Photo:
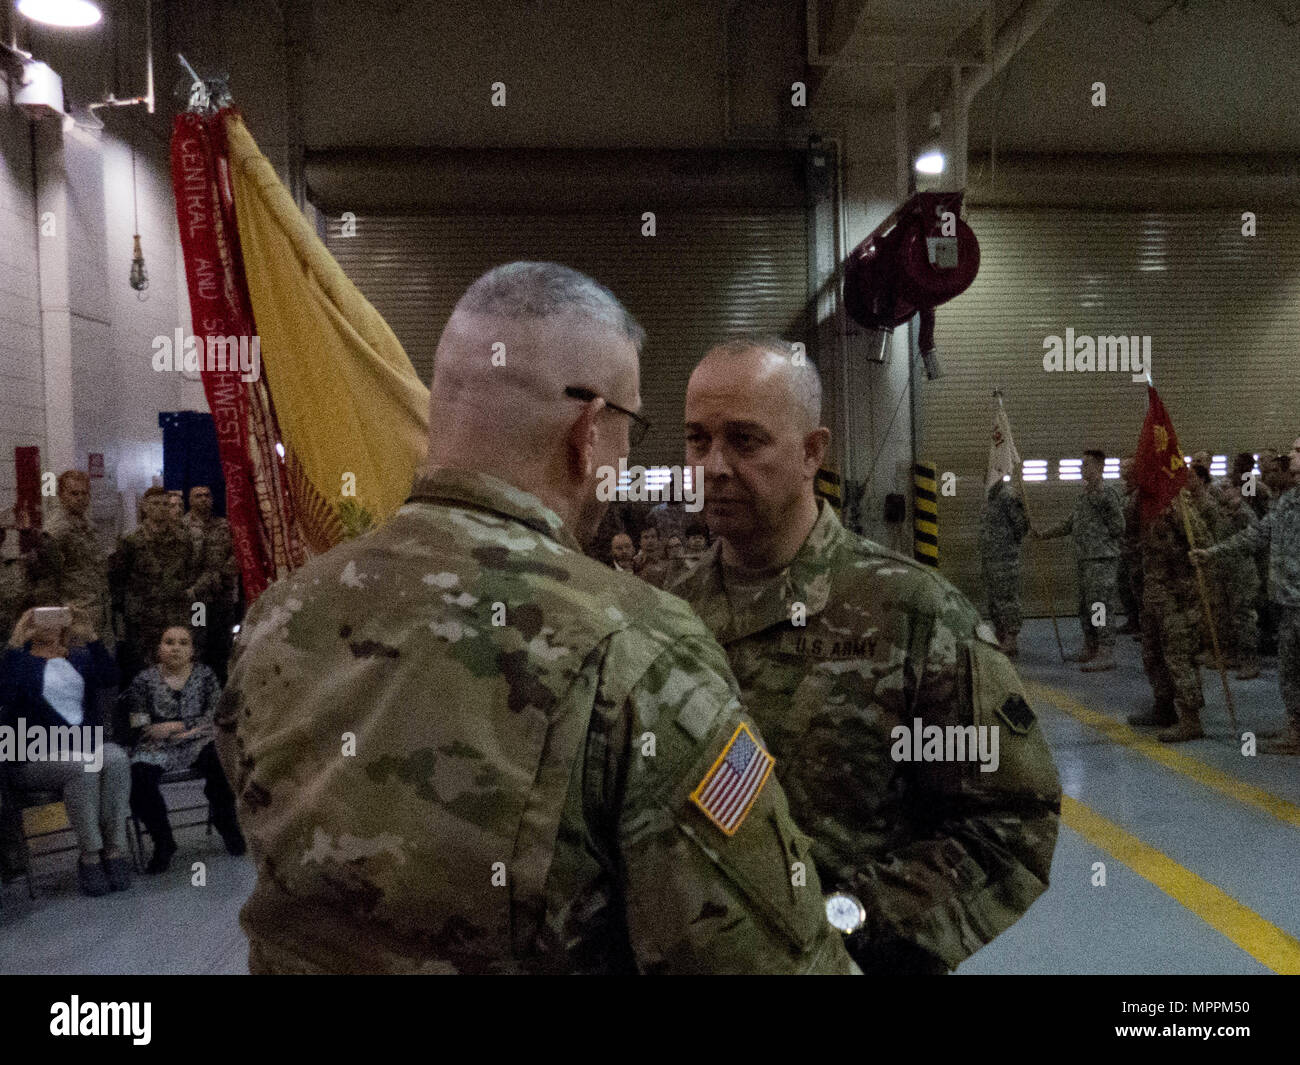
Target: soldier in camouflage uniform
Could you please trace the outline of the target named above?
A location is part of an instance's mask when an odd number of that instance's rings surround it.
[[[1209,572],[1218,579],[1220,594],[1220,611],[1216,616],[1221,647],[1229,657],[1229,665],[1236,667],[1238,679],[1252,679],[1259,676],[1260,668],[1258,658],[1259,632],[1256,602],[1259,592],[1259,575],[1253,555],[1230,554]],[[1212,486],[1207,496],[1211,506],[1210,543],[1217,543],[1258,522],[1253,509],[1245,503],[1239,486],[1221,482]]]
[[[206,624],[206,660],[224,685],[230,646],[231,627],[234,621],[239,582],[239,577],[228,520],[214,515],[211,489],[203,484],[190,488],[190,510],[184,517],[182,522],[185,532],[190,536],[201,573],[195,584],[196,598],[205,604]]]
[[[1121,634],[1140,634],[1140,608],[1142,597],[1141,541],[1139,516],[1140,494],[1132,478],[1135,467],[1134,458],[1130,456],[1121,461],[1120,470],[1124,488],[1122,499],[1125,524],[1125,530],[1121,540],[1118,576],[1120,598],[1126,614],[1125,626],[1117,631]]]
[[[1083,460],[1084,489],[1069,517],[1045,531],[1032,533],[1036,538],[1049,539],[1072,535],[1076,552],[1078,584],[1078,612],[1084,640],[1084,651],[1068,660],[1079,662],[1082,671],[1088,672],[1115,669],[1113,651],[1115,639],[1114,613],[1118,604],[1117,582],[1121,540],[1125,529],[1124,509],[1117,493],[1103,484],[1104,452],[1088,449]],[[1094,620],[1100,606],[1101,624]]]
[[[0,639],[7,642],[17,622],[28,604],[27,562],[18,551],[18,531],[11,523],[0,524]]]
[[[810,834],[823,885],[839,900],[850,952],[866,973],[944,973],[1015,922],[1046,888],[1057,834],[1060,792],[1056,769],[1019,679],[972,605],[937,573],[845,530],[829,505],[815,497],[813,483],[830,438],[820,423],[820,385],[811,363],[776,337],[727,342],[712,349],[690,378],[686,402],[687,461],[704,467],[705,515],[718,541],[672,591],[688,600],[725,647],[745,703],[769,742],[797,824]],[[991,725],[1001,745],[998,769],[985,773],[970,761],[903,761],[899,736],[919,725],[955,729]]]
[[[136,672],[152,663],[164,629],[174,624],[189,626],[196,597],[195,584],[202,574],[202,566],[195,553],[193,543],[172,518],[166,491],[156,487],[146,490],[142,507],[142,525],[134,532],[121,538],[109,564],[109,582],[115,614],[122,618],[124,635],[119,645],[118,661],[123,685],[129,684]],[[193,629],[197,652],[203,641],[203,629]]]
[[[1291,486],[1279,497],[1263,520],[1247,526],[1225,541],[1191,553],[1199,560],[1212,560],[1235,554],[1248,554],[1263,545],[1269,548],[1269,588],[1279,616],[1279,682],[1287,719],[1286,731],[1278,740],[1261,742],[1259,750],[1265,753],[1300,755],[1300,439],[1296,439],[1290,457]]]
[[[84,612],[87,621],[110,652],[115,649],[111,618],[107,560],[95,530],[87,516],[90,502],[90,477],[82,471],[68,470],[59,475],[57,485],[58,499],[28,565],[28,578],[31,590],[30,601],[33,605],[69,605]]]
[[[998,480],[988,490],[986,507],[982,518],[980,535],[981,565],[990,616],[1001,648],[1009,658],[1018,655],[1017,639],[1022,623],[1020,594],[1022,540],[1030,527],[1023,502],[1006,482]]]
[[[722,651],[684,603],[581,554],[579,546],[599,525],[598,477],[629,451],[629,413],[639,406],[637,356],[642,333],[610,293],[578,273],[553,264],[515,263],[489,271],[462,297],[439,343],[431,392],[429,464],[408,501],[386,525],[318,557],[264,593],[250,611],[236,643],[230,681],[217,716],[221,754],[239,797],[240,819],[258,863],[258,882],[242,913],[253,972],[597,973],[848,972],[851,962],[827,919],[807,840],[795,827],[761,739],[743,714]],[[497,340],[507,344],[509,367],[494,367],[484,355]],[[726,809],[714,789],[734,783]]]
[[[1179,742],[1204,736],[1199,714],[1205,703],[1196,657],[1200,642],[1202,610],[1195,573],[1187,558],[1188,544],[1182,511],[1185,506],[1195,542],[1208,543],[1208,529],[1199,502],[1203,494],[1195,487],[1201,482],[1193,475],[1188,478],[1189,487],[1141,530],[1143,578],[1142,627],[1142,660],[1155,697],[1151,712],[1129,716],[1130,725],[1164,727],[1157,737],[1164,742]]]
[[[1256,460],[1252,452],[1238,454],[1233,479],[1239,492],[1257,520],[1262,520],[1268,513],[1277,497],[1274,491],[1255,470]],[[1255,607],[1260,638],[1256,650],[1257,654],[1276,654],[1276,622],[1268,588],[1269,566],[1269,552],[1267,546],[1261,545],[1254,556],[1258,580]],[[1264,461],[1261,454],[1260,463]]]

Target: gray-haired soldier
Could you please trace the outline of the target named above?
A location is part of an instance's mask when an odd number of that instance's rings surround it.
[[[263,594],[245,620],[218,722],[223,757],[240,796],[240,818],[258,862],[258,883],[242,914],[254,972],[847,972],[851,966],[838,933],[829,926],[808,840],[793,825],[766,746],[741,709],[723,651],[682,602],[581,554],[578,543],[596,531],[604,506],[594,493],[600,470],[625,456],[639,417],[638,351],[644,334],[612,295],[585,276],[555,264],[513,263],[484,274],[461,298],[438,344],[431,393],[429,454],[410,499],[386,525],[313,561]]]

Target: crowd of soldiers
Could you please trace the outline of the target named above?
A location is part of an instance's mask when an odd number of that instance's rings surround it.
[[[0,573],[0,622],[6,637],[25,609],[36,606],[66,606],[97,635],[117,661],[123,688],[142,669],[150,665],[164,629],[180,623],[195,633],[196,653],[224,682],[232,629],[239,616],[239,583],[228,521],[214,514],[211,487],[196,484],[189,492],[190,510],[185,512],[181,492],[151,486],[140,503],[140,525],[135,531],[120,537],[113,552],[105,551],[90,516],[90,478],[84,471],[68,470],[58,476],[56,499],[40,530],[34,530],[26,514],[0,527],[0,545],[7,545]]]
[[[703,556],[710,543],[707,524],[701,521],[687,521],[688,515],[683,504],[666,502],[656,506],[644,516],[638,516],[630,505],[615,505],[610,508],[610,518],[599,540],[595,555],[618,571],[632,573],[658,588],[668,588]],[[633,532],[640,525],[635,542]]]
[[[1083,460],[1083,489],[1069,517],[1042,532],[1031,529],[1022,499],[1011,483],[999,481],[989,489],[981,530],[981,556],[990,616],[1006,654],[1015,657],[1020,626],[1021,545],[1026,534],[1039,539],[1073,536],[1083,650],[1070,658],[1088,672],[1114,669],[1115,632],[1140,635],[1143,664],[1155,697],[1151,709],[1129,717],[1130,725],[1160,727],[1159,739],[1174,743],[1204,736],[1200,715],[1204,702],[1199,665],[1214,665],[1214,645],[1240,680],[1259,677],[1262,656],[1279,655],[1279,681],[1287,717],[1286,732],[1261,744],[1260,751],[1300,755],[1300,638],[1296,614],[1300,602],[1300,451],[1284,455],[1268,448],[1259,454],[1240,453],[1227,477],[1217,482],[1211,477],[1209,452],[1194,453],[1185,489],[1154,521],[1142,523],[1132,457],[1121,461],[1122,492],[1103,484],[1104,453],[1090,449]],[[1113,620],[1121,608],[1126,616],[1126,627],[1116,631]]]

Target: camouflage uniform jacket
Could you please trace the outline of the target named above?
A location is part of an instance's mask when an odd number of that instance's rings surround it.
[[[28,586],[25,561],[21,557],[16,559],[0,559],[0,637],[7,641],[26,606],[28,599]]]
[[[1265,545],[1269,548],[1269,597],[1283,607],[1300,607],[1300,485],[1281,494],[1264,518],[1208,549],[1211,556],[1254,551]]]
[[[830,507],[819,501],[819,520],[789,566],[759,581],[736,587],[716,545],[671,591],[687,599],[725,647],[745,703],[769,742],[796,821],[814,839],[814,852],[825,889],[851,892],[866,906],[867,924],[849,939],[850,952],[866,972],[938,972],[955,966],[1016,921],[1046,888],[1058,829],[1060,790],[1056,769],[1018,677],[969,601],[938,574],[844,529]],[[917,717],[927,726],[999,726],[1000,764],[994,772],[981,773],[976,762],[895,761],[892,748],[897,726],[912,728]],[[792,610],[806,607],[806,627],[792,624]]]
[[[1141,566],[1140,491],[1125,491],[1122,502],[1125,527],[1121,542],[1121,556],[1126,559],[1131,567]]]
[[[254,972],[845,972],[850,965],[840,936],[829,927],[807,839],[796,829],[774,774],[729,836],[689,799],[732,743],[744,720],[723,652],[684,603],[583,555],[557,515],[533,496],[488,475],[443,468],[418,479],[412,497],[382,528],[335,547],[267,590],[250,610],[235,647],[231,677],[217,714],[218,747],[239,799],[239,818],[259,867],[256,886],[242,913]],[[806,887],[791,882],[795,862],[806,868]]]
[[[1042,534],[1044,540],[1072,534],[1078,560],[1120,557],[1120,542],[1125,530],[1124,506],[1115,490],[1104,484],[1095,490],[1085,489],[1078,497],[1071,515]]]
[[[128,629],[128,637],[140,640],[140,651],[151,656],[166,625],[189,623],[193,601],[189,593],[202,573],[202,562],[196,558],[192,540],[178,528],[168,525],[155,535],[144,526],[121,539],[110,561],[110,581],[114,609],[124,615]]]
[[[236,594],[238,571],[228,519],[213,516],[203,522],[192,510],[183,519],[184,530],[192,538],[198,563],[202,568],[202,574],[195,583],[196,597],[206,603],[224,607],[232,603]]]
[[[1196,581],[1194,569],[1188,558],[1188,543],[1182,508],[1186,503],[1187,517],[1196,545],[1204,546],[1211,541],[1206,505],[1198,506],[1185,488],[1153,521],[1142,527],[1141,535],[1143,575],[1144,584],[1156,584],[1196,594]]]
[[[28,577],[31,587],[31,601],[38,605],[68,604],[76,606],[88,613],[97,633],[102,635],[107,632],[109,596],[107,561],[93,526],[85,516],[74,516],[57,503],[29,564]]]
[[[1002,482],[997,482],[989,491],[986,508],[982,519],[980,533],[981,557],[988,563],[1009,562],[1018,563],[1021,555],[1021,544],[1029,526],[1023,501]]]
[[[1234,524],[1239,529],[1245,527],[1245,521],[1236,516],[1236,502],[1243,502],[1256,518],[1262,518],[1271,506],[1275,498],[1272,489],[1259,478],[1255,479],[1253,494],[1246,494],[1245,489],[1246,481],[1236,485],[1226,476],[1211,485],[1211,493],[1220,501],[1228,505],[1228,510],[1234,517]]]

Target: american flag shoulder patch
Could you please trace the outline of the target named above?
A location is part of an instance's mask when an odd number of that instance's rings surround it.
[[[690,795],[690,800],[727,836],[734,835],[756,801],[774,765],[774,760],[743,721],[736,729],[726,746],[703,779]]]

